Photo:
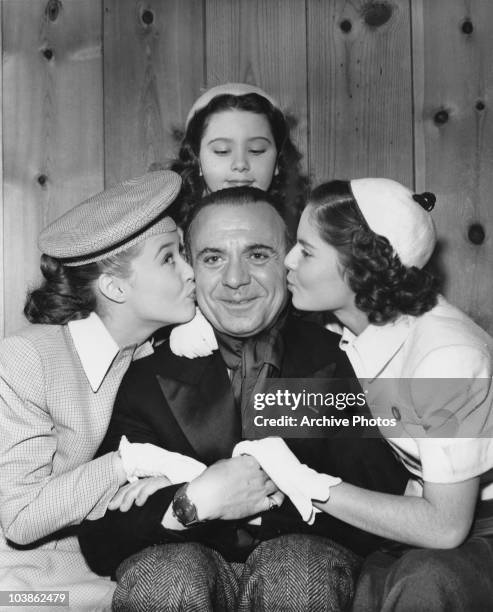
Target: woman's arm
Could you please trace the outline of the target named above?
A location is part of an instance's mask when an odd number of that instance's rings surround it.
[[[84,462],[64,472],[54,473],[53,462],[57,449],[57,431],[46,403],[45,386],[46,382],[40,357],[32,344],[22,337],[17,336],[3,340],[0,347],[0,521],[6,537],[17,544],[29,544],[65,527],[77,524],[90,515],[95,518],[103,515],[109,502],[124,479],[116,453],[109,454],[94,461]]]
[[[461,544],[468,534],[473,518],[479,487],[479,476],[461,482],[449,484],[424,483],[423,497],[407,496],[397,496],[365,490],[345,483],[332,487],[329,500],[324,503],[314,502],[316,507],[355,526],[380,536],[415,546],[431,548],[453,548]]]

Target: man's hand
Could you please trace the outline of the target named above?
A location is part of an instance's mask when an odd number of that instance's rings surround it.
[[[161,489],[171,485],[171,481],[166,476],[159,476],[157,477],[143,478],[121,487],[111,500],[108,506],[109,511],[118,509],[122,512],[127,512],[134,503],[138,506],[143,506],[150,495]]]
[[[277,503],[279,498],[272,499],[268,497],[279,490],[263,470],[255,458],[246,455],[217,462],[205,470],[201,475],[191,482],[187,490],[187,495],[196,504],[199,520],[232,520],[252,516],[268,510],[272,507],[273,503]]]

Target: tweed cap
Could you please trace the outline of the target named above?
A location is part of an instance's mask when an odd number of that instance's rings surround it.
[[[89,198],[54,221],[41,232],[38,241],[38,246],[42,252],[52,257],[60,259],[65,265],[76,266],[94,262],[118,253],[134,245],[152,235],[176,230],[176,224],[170,217],[166,217],[162,214],[176,198],[181,186],[181,177],[173,171],[156,171],[120,183]]]
[[[427,195],[434,199],[433,194],[417,195],[401,184],[393,180],[381,178],[363,178],[350,181],[351,189],[359,208],[371,230],[377,234],[386,237],[404,266],[410,267],[414,266],[421,268],[427,263],[431,256],[436,243],[436,230],[430,213],[419,204],[418,200]]]
[[[264,98],[270,102],[272,106],[280,110],[278,102],[272,97],[260,88],[256,86],[244,83],[226,83],[211,88],[204,92],[193,104],[186,118],[185,127],[188,127],[189,122],[196,113],[207,106],[212,99],[218,96],[225,95],[241,96],[253,93],[258,95]]]

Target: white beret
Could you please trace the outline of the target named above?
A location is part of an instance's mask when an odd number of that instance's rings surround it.
[[[272,106],[280,110],[278,102],[272,97],[260,88],[256,86],[244,83],[226,83],[211,88],[204,92],[193,104],[186,118],[185,126],[188,127],[189,122],[196,113],[207,106],[211,100],[218,96],[225,95],[241,96],[253,93],[258,95],[264,98],[272,104]]]
[[[431,214],[419,204],[417,200],[427,195],[434,200],[433,194],[416,195],[406,187],[393,180],[382,178],[363,178],[350,181],[351,189],[359,208],[371,230],[377,234],[387,238],[403,265],[410,267],[414,266],[421,268],[427,263],[433,252],[436,242],[436,232]]]

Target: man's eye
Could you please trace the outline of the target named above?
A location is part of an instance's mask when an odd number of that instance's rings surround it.
[[[221,259],[219,255],[208,255],[203,258],[203,263],[207,265],[213,265],[219,263]]]
[[[253,252],[250,254],[250,258],[257,262],[264,261],[268,259],[269,259],[269,254],[264,252],[259,251],[257,252]]]

